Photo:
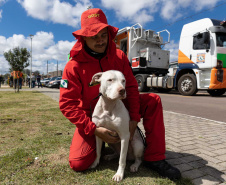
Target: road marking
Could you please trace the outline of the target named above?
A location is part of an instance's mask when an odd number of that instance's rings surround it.
[[[217,121],[215,120],[211,120],[206,118],[194,116],[186,114],[173,112],[171,111],[165,111],[164,109],[164,112],[166,112],[174,114],[183,115],[188,116],[193,118],[202,119],[208,121],[214,122],[220,124],[226,124],[226,122]]]

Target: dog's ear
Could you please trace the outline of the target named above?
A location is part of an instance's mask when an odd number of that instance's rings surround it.
[[[100,79],[103,73],[104,72],[98,72],[100,73],[96,73],[92,78],[91,83],[90,81],[89,87],[94,86],[100,84]]]

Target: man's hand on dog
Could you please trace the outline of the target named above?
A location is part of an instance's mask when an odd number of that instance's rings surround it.
[[[116,143],[120,142],[120,139],[117,133],[117,132],[112,131],[107,129],[103,127],[97,127],[95,131],[95,135],[102,139],[104,142],[109,143]]]
[[[134,134],[137,127],[138,122],[136,121],[132,121],[134,120],[130,121],[129,125],[130,137],[130,142],[133,138]]]

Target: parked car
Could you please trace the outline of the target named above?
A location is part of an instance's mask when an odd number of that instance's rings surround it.
[[[55,77],[54,79],[54,77],[49,81],[48,86],[48,87],[53,88],[60,88],[60,84],[62,77]]]
[[[50,81],[52,83],[57,77],[56,75],[55,77],[51,77],[46,85],[46,87],[49,87]]]
[[[46,87],[50,79],[51,78],[44,78],[44,79],[40,81],[42,85],[42,86]]]

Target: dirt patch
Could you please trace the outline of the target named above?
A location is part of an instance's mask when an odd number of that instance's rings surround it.
[[[56,153],[51,154],[47,156],[47,160],[51,161],[56,164],[64,164],[68,163],[68,158],[69,152],[65,149],[61,147]]]

